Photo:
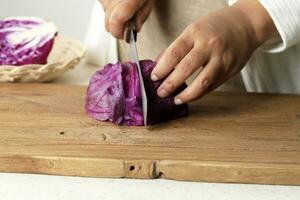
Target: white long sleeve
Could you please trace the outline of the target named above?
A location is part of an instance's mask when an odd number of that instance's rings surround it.
[[[256,51],[241,73],[246,90],[250,92],[259,92],[282,93],[300,94],[300,15],[300,0],[259,0],[270,15],[273,20],[275,25],[281,36],[275,43],[269,41],[261,47],[262,51]],[[238,0],[227,0],[230,5],[236,2]]]
[[[281,52],[294,45],[300,41],[300,0],[260,0],[261,4],[263,5],[270,15],[277,29],[281,36],[282,42],[269,50],[271,52]]]
[[[259,0],[264,7],[270,15],[281,37],[281,41],[272,44],[268,43],[262,46],[262,49],[272,53],[276,53],[281,52],[294,45],[300,41],[300,0]],[[228,0],[230,5],[238,0]]]

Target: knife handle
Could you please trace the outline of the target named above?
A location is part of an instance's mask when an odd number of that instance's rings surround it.
[[[131,30],[133,30],[133,31],[135,42],[137,41],[137,33],[134,23],[134,18],[132,19],[125,24],[124,35],[124,40],[128,43],[130,43],[130,38]]]

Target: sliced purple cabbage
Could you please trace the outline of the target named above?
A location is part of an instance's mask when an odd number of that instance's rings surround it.
[[[85,107],[88,115],[95,119],[103,121],[110,121],[118,125],[137,126],[144,126],[142,108],[142,99],[141,97],[139,79],[136,64],[128,62],[123,64],[119,63],[106,65],[103,69],[96,72],[91,78],[89,86],[87,90],[86,103]],[[174,96],[163,98],[158,97],[156,91],[162,82],[163,81],[158,81],[154,82],[150,80],[150,75],[156,63],[150,60],[140,61],[148,100],[148,116],[147,124],[152,125],[157,124],[165,121],[187,116],[188,112],[188,107],[186,103],[177,107],[174,103]],[[177,94],[187,87],[184,83],[173,95]]]
[[[103,69],[96,72],[91,78],[87,93],[86,100],[86,109],[89,115],[93,118],[103,121],[108,120],[117,124],[121,124],[123,122],[123,118],[125,107],[125,99],[123,86],[122,71],[122,66],[121,62],[116,64],[110,64],[106,65]]]
[[[139,126],[144,124],[143,119],[143,113],[141,105],[142,105],[142,100],[139,80],[137,68],[135,64],[128,63],[124,63],[123,66],[122,76],[123,78],[123,87],[125,99],[125,109],[123,122],[124,125],[133,126]]]
[[[174,102],[174,97],[186,88],[187,86],[185,83],[178,88],[171,96],[164,98],[160,98],[157,94],[157,90],[163,81],[161,80],[154,82],[151,80],[150,75],[156,64],[156,63],[150,60],[144,60],[140,61],[142,68],[143,76],[144,80],[145,88],[147,92],[148,105],[147,122],[150,126],[156,124],[166,121],[183,117],[188,115],[188,105],[184,104],[177,106]]]
[[[18,66],[30,64],[46,64],[48,56],[53,46],[54,40],[57,33],[57,29],[53,23],[42,20],[42,19],[30,17],[17,17],[13,18],[7,18],[3,20],[0,20],[0,65],[9,65]]]

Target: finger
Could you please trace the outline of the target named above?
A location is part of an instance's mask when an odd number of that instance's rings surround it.
[[[224,71],[221,71],[218,76],[214,82],[209,88],[204,95],[214,90],[224,83],[225,82],[235,76],[238,72],[234,73],[236,72],[224,73]]]
[[[105,14],[105,28],[107,32],[110,32],[109,27],[109,19],[110,13],[107,11]]]
[[[138,11],[136,14],[136,31],[139,32],[140,32],[143,25],[146,20],[149,16],[150,14],[155,1],[153,0],[148,0]]]
[[[158,89],[158,95],[162,98],[166,97],[170,95],[189,78],[193,73],[205,63],[207,62],[208,58],[208,53],[200,48],[201,49],[195,48],[193,48],[180,62],[175,68],[175,69],[161,85]]]
[[[158,63],[163,55],[164,55],[165,51],[164,49],[157,57],[155,61],[157,63]]]
[[[109,18],[109,29],[112,35],[117,38],[122,39],[123,37],[125,23],[133,17],[136,12],[142,5],[143,1],[139,0],[123,0],[125,1],[120,1],[114,8]]]
[[[110,1],[111,0],[99,0],[100,4],[104,7],[103,8],[105,12],[107,8],[110,4],[109,5]]]
[[[181,36],[170,45],[170,46],[163,55],[151,74],[151,79],[154,81],[159,80],[167,76],[175,67],[189,52],[193,47],[193,41],[191,38],[187,39],[183,36]]]
[[[105,14],[105,27],[106,31],[110,32],[109,31],[109,20],[111,13],[111,11],[118,2],[118,1],[109,2],[109,0],[100,0],[100,2],[102,6],[103,10]]]
[[[209,91],[210,91],[214,83],[221,72],[220,67],[220,63],[219,59],[215,58],[214,58],[209,61],[209,62],[203,69],[199,74],[198,76],[189,87],[188,86],[185,90],[175,97],[175,105],[179,105],[183,103],[189,102],[198,98],[199,98],[205,94]]]

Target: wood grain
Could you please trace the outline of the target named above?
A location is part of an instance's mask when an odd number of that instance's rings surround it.
[[[148,128],[138,127],[120,127],[107,122],[98,122],[86,116],[84,109],[85,87],[60,85],[40,84],[0,84],[0,172],[31,173],[99,177],[161,178],[197,181],[300,185],[300,96],[292,95],[273,95],[230,93],[214,93],[191,105],[189,117],[169,122]]]

